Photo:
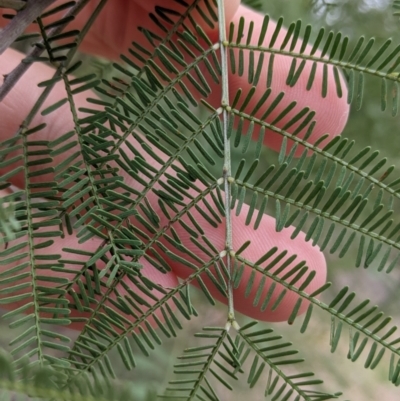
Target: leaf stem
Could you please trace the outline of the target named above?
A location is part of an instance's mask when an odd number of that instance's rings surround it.
[[[226,240],[225,246],[227,267],[230,274],[228,282],[228,323],[235,322],[234,304],[232,274],[233,276],[233,267],[231,254],[233,250],[232,233],[232,226],[230,202],[231,196],[231,183],[228,181],[231,174],[230,136],[228,132],[228,125],[229,114],[227,108],[229,104],[228,62],[227,53],[225,45],[227,44],[225,15],[224,8],[224,0],[217,0],[218,7],[219,39],[221,62],[222,88],[221,99],[224,146],[223,182],[225,195]],[[227,328],[231,327],[228,325]]]

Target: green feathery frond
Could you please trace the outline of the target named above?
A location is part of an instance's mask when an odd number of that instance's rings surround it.
[[[99,400],[103,401],[114,400],[135,400],[131,392],[124,386],[111,386],[106,383],[97,382],[95,387],[91,387],[87,386],[87,378],[81,376],[70,388],[61,390],[59,385],[63,382],[66,376],[62,371],[54,369],[50,367],[31,367],[27,365],[25,360],[22,366],[22,376],[16,371],[9,355],[2,352],[0,355],[0,393],[3,400],[11,400],[27,394],[34,399],[55,399],[67,401],[70,400],[90,401]],[[20,379],[16,379],[19,375]]]
[[[331,352],[335,351],[341,336],[343,325],[349,326],[350,341],[348,358],[354,362],[359,358],[369,339],[373,343],[365,363],[366,368],[375,368],[381,360],[385,351],[389,351],[394,358],[400,356],[400,352],[396,345],[400,339],[391,337],[397,330],[397,326],[387,327],[393,318],[384,315],[375,305],[371,307],[369,299],[363,301],[354,306],[355,292],[348,293],[349,287],[343,287],[329,304],[317,300],[316,296],[324,292],[330,287],[332,283],[327,283],[310,294],[307,293],[307,289],[315,274],[314,270],[306,275],[308,269],[304,262],[299,263],[289,270],[288,264],[294,258],[290,257],[285,260],[286,251],[275,256],[277,248],[270,250],[254,264],[237,255],[238,262],[234,277],[235,283],[239,283],[245,265],[252,267],[253,271],[263,275],[270,280],[270,284],[265,281],[261,281],[256,289],[254,285],[254,279],[249,280],[246,289],[247,297],[256,290],[253,302],[254,307],[260,306],[262,311],[269,308],[273,311],[277,309],[284,299],[291,293],[296,293],[300,296],[288,318],[288,324],[293,324],[303,303],[308,303],[308,308],[300,330],[303,334],[306,331],[314,309],[318,308],[330,314],[332,320],[331,329]],[[361,334],[363,340],[357,349],[356,345]],[[305,279],[301,285],[295,285],[300,279]],[[277,284],[284,288],[279,290]],[[265,262],[269,263],[265,266],[261,266]],[[269,291],[265,293],[265,285]],[[278,269],[273,269],[278,264]]]
[[[393,39],[389,39],[378,48],[374,47],[375,39],[371,38],[367,41],[364,36],[359,39],[353,48],[349,48],[349,37],[343,37],[340,32],[335,35],[332,31],[325,35],[325,29],[321,28],[317,34],[315,40],[311,40],[313,34],[311,25],[307,25],[302,33],[301,21],[290,24],[287,32],[282,39],[278,40],[283,24],[283,18],[279,19],[277,23],[268,45],[264,45],[270,19],[268,14],[264,19],[257,45],[250,44],[252,30],[247,27],[248,35],[241,35],[246,25],[251,26],[252,22],[241,18],[236,36],[234,23],[230,25],[229,40],[230,59],[232,72],[241,76],[247,73],[249,82],[257,84],[260,72],[267,70],[267,89],[272,81],[275,56],[280,55],[291,56],[292,60],[290,68],[286,77],[286,85],[293,87],[297,84],[302,75],[306,73],[307,83],[305,89],[309,92],[317,82],[320,87],[321,97],[326,98],[329,92],[334,92],[341,99],[347,86],[347,99],[348,103],[356,102],[356,110],[361,108],[364,91],[365,75],[380,78],[381,82],[381,110],[386,110],[388,99],[388,92],[392,94],[392,115],[396,116],[398,112],[398,73],[397,69],[400,63],[400,46],[392,46]],[[255,55],[250,57],[246,72],[243,57],[243,49],[259,56],[257,66],[253,63]],[[332,66],[335,86],[329,86],[328,66]],[[343,82],[338,67],[345,73],[347,85]],[[268,65],[263,69],[265,54],[269,55]],[[307,68],[307,62],[312,63],[311,68]]]

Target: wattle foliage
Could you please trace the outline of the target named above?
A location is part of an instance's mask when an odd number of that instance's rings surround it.
[[[292,24],[260,15],[258,22],[243,18],[224,33],[222,1],[185,2],[178,0],[173,11],[159,6],[153,14],[154,29],[144,29],[114,67],[113,78],[107,81],[94,74],[79,74],[83,63],[74,59],[77,49],[107,1],[101,0],[80,30],[68,30],[68,25],[86,2],[77,0],[51,10],[37,18],[39,32],[24,38],[37,42],[26,62],[48,61],[55,68],[53,78],[40,83],[40,96],[13,136],[0,143],[1,190],[17,181],[22,184],[1,199],[0,304],[8,311],[0,318],[17,333],[10,343],[10,355],[0,355],[0,386],[3,398],[13,399],[15,392],[37,398],[75,400],[137,399],[121,384],[114,367],[121,365],[128,371],[142,368],[144,357],[149,357],[145,370],[157,365],[157,351],[168,348],[168,338],[191,336],[189,320],[199,331],[182,347],[169,384],[157,392],[167,399],[227,400],[226,389],[234,390],[236,381],[246,382],[273,401],[342,399],[341,389],[328,391],[291,344],[267,325],[236,315],[235,311],[263,321],[286,321],[305,334],[317,309],[329,318],[331,334],[330,349],[334,353],[340,341],[348,343],[348,358],[373,370],[389,354],[388,379],[394,386],[400,385],[400,339],[390,317],[367,300],[359,301],[347,285],[329,300],[324,258],[305,260],[298,256],[318,248],[341,258],[356,248],[355,267],[374,269],[384,275],[400,267],[400,221],[395,212],[400,196],[399,171],[371,147],[363,148],[339,135],[347,121],[347,113],[333,119],[328,133],[322,132],[320,107],[328,101],[333,110],[345,102],[361,108],[366,78],[372,76],[380,79],[382,111],[390,107],[394,117],[398,113],[400,48],[389,39],[380,47],[362,36],[353,47],[346,36],[322,29],[317,32],[298,21]],[[34,123],[36,116],[50,117],[67,105],[72,124],[51,141],[40,137],[46,125]],[[218,323],[203,311],[217,307],[217,300],[226,300]],[[305,108],[298,107],[300,90],[316,94]],[[54,87],[64,87],[65,96],[47,104]],[[275,162],[262,157],[265,145],[278,151]],[[258,231],[264,248],[247,239],[250,231]],[[278,75],[285,84],[285,92],[273,85]],[[208,37],[205,26],[214,26],[217,37]],[[76,106],[80,97],[89,97],[86,108]],[[272,225],[276,229],[272,238],[262,238]],[[64,240],[63,248],[54,252],[54,241]],[[241,90],[240,83],[246,81],[252,85],[250,91]],[[5,79],[3,88],[17,76],[12,74]],[[301,354],[312,357],[313,350],[303,349]],[[286,64],[275,65],[285,55]],[[257,391],[247,390],[255,400]],[[78,330],[76,336],[65,328]]]

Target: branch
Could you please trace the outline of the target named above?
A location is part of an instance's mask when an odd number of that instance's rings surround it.
[[[28,0],[25,7],[20,11],[17,14],[11,21],[0,33],[0,55],[14,42],[35,19],[41,15],[46,8],[52,4],[56,0]]]
[[[13,69],[10,73],[5,76],[3,84],[0,87],[0,100],[1,102],[23,75],[29,68],[32,63],[23,62],[26,59],[23,59],[18,66]],[[67,17],[71,15],[75,15],[86,5],[89,0],[80,0],[72,7],[66,12],[63,18]],[[44,50],[44,47],[40,46],[35,46],[31,51],[25,58],[34,59],[40,56]],[[49,36],[57,35],[57,34],[61,33],[68,24],[68,23],[54,27],[49,33]]]

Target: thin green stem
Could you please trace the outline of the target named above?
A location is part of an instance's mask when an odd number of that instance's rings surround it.
[[[203,381],[210,369],[227,335],[228,334],[226,330],[223,330],[214,347],[212,351],[208,357],[206,363],[205,363],[201,372],[187,400],[190,401],[196,398],[198,389],[200,388]]]
[[[320,147],[314,145],[274,125],[261,120],[252,115],[240,111],[236,109],[231,109],[230,112],[235,115],[248,121],[270,130],[292,141],[297,144],[301,145],[315,153],[329,159],[334,162],[336,162],[347,169],[353,171],[359,176],[364,178],[391,195],[400,199],[400,193],[398,189],[390,187],[380,179],[375,178],[365,171],[352,164],[348,163],[344,159],[334,155]]]
[[[32,290],[32,299],[34,319],[35,332],[37,339],[37,354],[38,361],[41,366],[44,365],[45,360],[44,355],[42,341],[40,321],[40,312],[38,296],[38,283],[35,254],[35,246],[33,234],[33,210],[31,201],[29,183],[30,185],[29,168],[24,168],[24,178],[26,198],[26,216],[28,236],[29,261]],[[28,166],[29,159],[28,158],[28,140],[25,134],[22,139],[23,145],[24,166]]]
[[[393,354],[400,356],[400,348],[397,346],[399,338],[386,340],[388,339],[387,334],[391,329],[387,330],[385,335],[379,336],[375,330],[370,330],[362,324],[352,319],[345,314],[340,312],[322,301],[304,291],[299,290],[298,288],[262,267],[238,255],[236,258],[239,262],[243,263],[254,271],[272,280],[286,289],[293,292],[306,301],[315,305],[322,310],[358,331],[373,341],[378,343],[381,346],[389,350]]]
[[[135,320],[122,330],[117,336],[113,338],[110,335],[110,340],[108,345],[98,352],[96,356],[92,357],[90,362],[87,362],[85,366],[82,367],[82,371],[91,371],[92,366],[93,366],[105,356],[125,338],[131,334],[137,328],[146,321],[177,294],[179,294],[182,289],[189,285],[199,277],[221,257],[217,255],[200,268],[171,290],[158,301],[145,311],[139,318]],[[80,352],[80,348],[75,345],[72,353],[84,359],[86,355]],[[85,339],[93,344],[93,339],[87,338]],[[75,341],[80,343],[80,337]],[[72,375],[68,380],[68,384],[72,377]]]

